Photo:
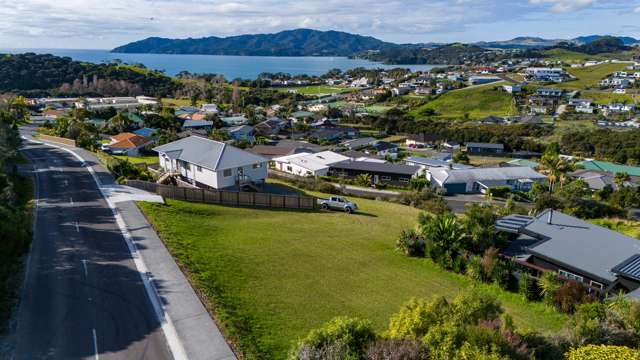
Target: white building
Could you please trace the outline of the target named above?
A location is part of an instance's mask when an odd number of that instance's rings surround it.
[[[217,104],[203,104],[201,107],[201,111],[208,114],[215,114],[219,113],[219,108],[218,110]]]
[[[324,176],[328,174],[331,165],[337,163],[351,159],[350,158],[331,151],[325,151],[318,153],[302,153],[273,158],[274,166],[277,170],[291,174],[304,177],[309,176]]]
[[[224,143],[197,136],[191,136],[154,148],[159,157],[159,164],[164,171],[177,174],[184,180],[198,187],[220,189],[236,187],[248,184],[263,184],[268,175],[268,160],[262,157]]]

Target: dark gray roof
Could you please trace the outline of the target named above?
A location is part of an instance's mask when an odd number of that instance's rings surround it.
[[[214,171],[250,165],[267,161],[267,159],[224,143],[197,136],[190,136],[152,149],[160,154],[165,154],[171,158],[180,160],[206,168]]]
[[[406,175],[413,175],[419,172],[421,168],[417,166],[413,166],[387,163],[382,163],[363,161],[345,161],[331,165],[331,168],[351,170],[368,171],[378,173],[382,173]]]
[[[184,128],[195,127],[206,127],[213,126],[213,121],[203,120],[192,120],[188,119],[187,121],[186,119],[183,125]]]
[[[372,137],[364,137],[366,138],[361,138],[350,140],[345,141],[340,144],[342,146],[355,149],[358,148],[368,146],[373,143],[376,142],[376,139]]]
[[[502,144],[485,143],[469,142],[470,143],[466,143],[467,148],[468,147],[481,148],[489,148],[500,149],[504,149],[504,145]]]
[[[612,272],[627,277],[640,281],[640,254],[635,254],[628,259],[623,262],[612,269]]]
[[[528,247],[528,252],[541,257],[565,267],[572,268],[606,282],[612,282],[616,280],[616,276],[613,271],[618,265],[628,260],[631,255],[640,253],[640,241],[622,234],[557,211],[552,211],[551,222],[548,222],[550,209],[527,221],[524,217],[519,228],[518,220],[511,217],[504,218],[498,221],[496,228],[504,231],[510,226],[516,232],[539,239],[537,243]],[[504,221],[513,220],[511,224]]]

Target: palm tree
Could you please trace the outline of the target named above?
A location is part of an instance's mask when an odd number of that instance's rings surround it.
[[[358,175],[356,178],[356,183],[361,186],[366,187],[372,186],[371,185],[372,183],[372,179],[371,174],[367,173],[365,173]]]
[[[127,116],[127,114],[121,112],[116,115],[110,119],[109,118],[109,122],[110,126],[116,129],[120,132],[122,132],[126,130],[130,127],[132,123],[131,119]]]
[[[556,273],[551,271],[547,271],[542,274],[538,280],[538,284],[541,290],[541,294],[545,300],[549,301],[553,296],[560,286],[560,282]]]
[[[540,169],[543,174],[547,175],[549,182],[549,192],[553,192],[554,188],[556,182],[561,181],[567,168],[566,162],[560,158],[558,154],[554,152],[546,152],[542,157],[540,163]]]

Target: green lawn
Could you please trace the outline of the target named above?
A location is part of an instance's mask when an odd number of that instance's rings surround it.
[[[379,201],[357,199],[362,213],[349,216],[340,212],[313,212],[242,208],[190,203],[168,200],[167,205],[140,203],[142,209],[157,229],[182,267],[187,269],[192,280],[207,298],[228,335],[247,354],[247,358],[282,359],[296,340],[335,316],[346,315],[370,319],[378,330],[385,330],[389,318],[405,302],[412,297],[452,296],[472,286],[472,282],[465,277],[441,269],[428,260],[405,257],[394,250],[395,240],[402,229],[415,226],[418,209]],[[521,328],[553,332],[560,330],[567,318],[542,304],[525,302],[519,295],[505,292],[489,285],[478,285],[483,289],[495,293]]]
[[[463,119],[465,114],[468,114],[469,119],[480,119],[492,115],[501,116],[514,115],[516,111],[513,99],[511,95],[501,90],[500,86],[495,83],[482,86],[448,92],[438,97],[432,101],[411,111],[411,114],[418,118],[425,117],[427,110],[432,109],[437,113],[437,117],[448,119]]]
[[[544,54],[549,57],[545,60],[552,61],[562,61],[568,63],[583,63],[589,60],[593,60],[600,61],[605,59],[605,57],[598,55],[592,55],[568,50],[559,48],[556,48],[544,51]]]
[[[640,95],[626,94],[613,94],[612,92],[594,91],[583,91],[580,97],[591,99],[596,103],[601,104],[608,104],[614,102],[623,102],[636,103],[640,102]]]
[[[568,68],[566,69],[569,73],[577,78],[577,80],[554,85],[554,87],[569,89],[575,89],[577,90],[598,87],[599,82],[614,72],[624,70],[628,64],[624,63],[613,63],[611,64],[605,64],[582,68]]]
[[[114,157],[121,160],[127,160],[132,163],[135,164],[140,164],[145,163],[149,165],[159,164],[159,160],[158,156],[146,156],[132,157],[119,155],[115,155]]]

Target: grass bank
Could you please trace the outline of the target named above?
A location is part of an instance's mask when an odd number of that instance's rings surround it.
[[[336,212],[311,212],[240,208],[190,203],[168,200],[166,205],[141,203],[140,207],[158,230],[171,252],[188,272],[191,279],[205,295],[228,334],[250,358],[281,359],[296,340],[335,316],[346,315],[371,319],[378,330],[386,329],[388,318],[405,302],[412,297],[452,296],[474,284],[465,277],[442,270],[429,260],[408,258],[393,250],[395,241],[401,229],[414,226],[418,213],[414,208],[378,201],[357,199],[362,212],[351,216]],[[521,328],[552,332],[558,331],[567,318],[540,303],[528,303],[518,296],[487,285],[479,285],[496,295]]]

